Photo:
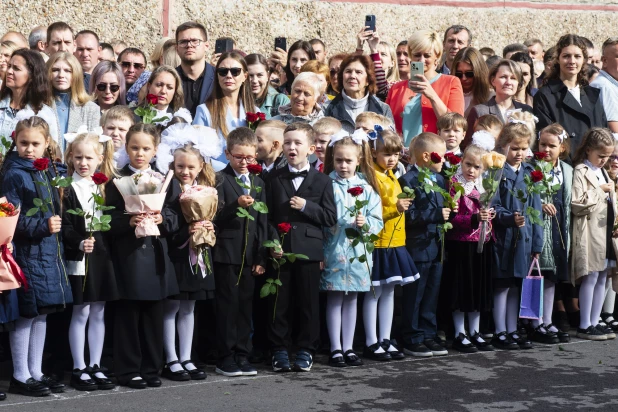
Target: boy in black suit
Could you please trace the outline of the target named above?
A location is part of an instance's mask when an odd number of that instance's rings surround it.
[[[267,234],[267,215],[256,211],[250,206],[257,201],[264,201],[265,195],[264,190],[260,191],[243,189],[236,181],[237,177],[248,186],[258,187],[265,187],[261,177],[249,175],[248,165],[255,161],[257,142],[254,134],[249,128],[241,127],[228,134],[226,156],[230,163],[219,173],[217,190],[221,209],[215,217],[214,222],[217,232],[217,241],[212,251],[216,287],[215,292],[215,299],[217,311],[217,331],[216,336],[219,359],[215,369],[217,373],[227,376],[245,376],[256,375],[257,371],[247,360],[249,352],[252,316],[252,304],[254,288],[254,275],[263,275],[265,266],[263,255],[260,251]],[[255,220],[237,216],[237,207],[244,207]],[[242,273],[240,273],[245,245],[246,249]]]
[[[291,371],[287,349],[288,345],[287,338],[290,334],[288,321],[292,310],[296,309],[295,325],[298,330],[296,343],[300,348],[295,358],[294,371],[310,371],[319,339],[319,297],[320,263],[323,259],[323,229],[336,225],[337,215],[331,179],[310,166],[308,156],[315,151],[315,134],[313,128],[305,123],[293,123],[284,130],[283,151],[289,166],[270,173],[266,183],[266,196],[271,227],[271,239],[279,238],[275,228],[281,223],[289,223],[292,228],[285,237],[282,251],[307,255],[308,260],[297,260],[293,263],[288,262],[282,266],[280,276],[283,286],[279,288],[279,295],[275,305],[275,296],[270,296],[269,309],[271,315],[276,307],[275,322],[269,322],[269,330],[268,334],[272,351],[272,365],[275,372]],[[269,253],[274,257],[280,257],[282,253],[276,253],[272,248]]]

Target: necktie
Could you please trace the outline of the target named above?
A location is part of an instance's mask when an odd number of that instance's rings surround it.
[[[324,165],[324,163],[321,163],[318,168],[318,171],[321,173],[323,173]]]
[[[250,186],[250,183],[248,177],[245,175],[241,175],[241,179],[243,183],[247,186]],[[244,194],[247,195],[251,192],[249,191],[251,190],[243,188]]]

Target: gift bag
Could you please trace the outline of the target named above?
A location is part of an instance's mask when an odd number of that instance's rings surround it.
[[[523,279],[521,296],[520,311],[519,318],[535,319],[541,319],[543,315],[543,291],[544,279],[541,275],[538,259],[534,258],[531,264],[527,277]],[[532,276],[532,273],[535,266],[539,276]]]

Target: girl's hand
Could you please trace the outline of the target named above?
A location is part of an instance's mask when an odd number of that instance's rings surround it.
[[[273,258],[278,259],[282,257],[283,255],[283,250],[279,248],[278,250],[275,248],[270,248],[270,253]]]
[[[130,219],[130,225],[131,227],[135,227],[143,220],[145,215],[141,215],[141,214],[139,215],[133,215]]]
[[[204,220],[206,221],[202,221],[203,227],[207,230],[211,231],[214,230],[214,226],[212,222],[208,220]]]
[[[200,221],[196,222],[194,222],[189,225],[189,234],[193,234],[200,228],[204,226],[204,222]]]
[[[607,184],[600,185],[600,187],[604,192],[609,193],[611,190],[613,183],[605,183]]]
[[[402,213],[408,210],[411,204],[411,200],[409,199],[398,199],[396,205],[397,205],[397,209],[399,213]]]
[[[521,215],[520,214],[519,212],[515,212],[514,217],[515,225],[518,227],[524,227],[525,225],[525,217]]]
[[[360,228],[361,227],[366,223],[366,219],[365,218],[360,211],[359,211],[356,217],[355,222],[356,226]]]
[[[95,241],[96,240],[92,237],[89,238],[83,241],[83,249],[84,253],[88,254],[93,252]]]
[[[482,221],[487,221],[491,220],[491,212],[486,209],[481,209],[478,214],[479,216],[479,220]]]
[[[259,265],[253,265],[252,269],[252,273],[255,275],[263,275],[265,272],[265,268]]]
[[[443,208],[442,211],[442,215],[445,222],[448,221],[449,217],[450,217],[451,209],[449,208]]]
[[[48,220],[48,226],[50,233],[50,234],[54,234],[60,232],[61,228],[62,218],[56,215],[51,217]]]
[[[154,223],[157,225],[161,224],[163,221],[162,215],[159,213],[152,215],[153,219],[154,219]]]
[[[543,212],[547,215],[552,217],[556,215],[557,211],[554,205],[550,203],[548,204],[543,204],[542,207]]]

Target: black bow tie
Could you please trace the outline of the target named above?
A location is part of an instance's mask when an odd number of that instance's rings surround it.
[[[305,171],[295,172],[289,171],[288,175],[287,175],[289,179],[294,179],[298,177],[307,177],[309,172],[307,170],[303,170]]]

